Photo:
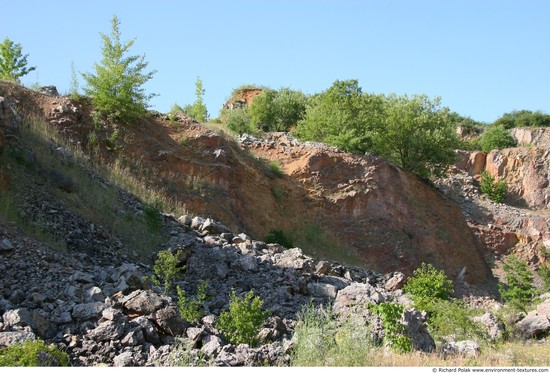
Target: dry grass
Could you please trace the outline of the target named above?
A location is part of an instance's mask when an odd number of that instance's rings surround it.
[[[483,346],[480,353],[477,357],[453,356],[444,357],[441,353],[427,353],[415,352],[404,354],[399,354],[389,353],[383,349],[375,349],[370,351],[365,356],[365,366],[389,366],[393,367],[416,366],[414,367],[425,366],[550,366],[550,343],[544,343],[533,341],[527,342],[508,342],[495,346]]]

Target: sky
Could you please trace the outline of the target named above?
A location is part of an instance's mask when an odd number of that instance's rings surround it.
[[[0,0],[0,40],[7,38],[22,45],[24,54],[29,54],[28,64],[38,68],[21,79],[23,84],[55,85],[61,94],[69,92],[71,85],[71,64],[80,72],[93,72],[94,63],[100,62],[102,42],[100,33],[111,34],[111,18],[115,15],[121,20],[120,30],[124,41],[136,38],[129,55],[144,55],[149,69],[158,71],[145,86],[146,92],[159,94],[149,102],[152,109],[167,113],[174,103],[184,106],[195,101],[195,82],[198,76],[203,81],[205,103],[212,118],[217,117],[221,107],[235,88],[244,84],[256,84],[278,89],[286,86],[310,94],[327,90],[335,80],[357,79],[364,92],[379,94],[426,94],[431,97],[440,96],[444,105],[464,116],[489,123],[512,110],[539,110],[550,114],[550,0],[289,0],[158,0],[154,1],[100,0],[89,1],[67,0]]]

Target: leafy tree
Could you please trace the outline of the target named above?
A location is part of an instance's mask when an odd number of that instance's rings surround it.
[[[226,124],[230,130],[240,135],[246,133],[253,134],[257,132],[254,126],[252,126],[250,118],[249,110],[246,106],[241,108],[232,109],[224,110],[222,113],[223,120]]]
[[[24,55],[22,53],[22,46],[18,43],[16,44],[8,38],[6,37],[0,47],[0,79],[5,80],[9,80],[19,82],[19,78],[36,69],[36,67],[27,67],[27,60],[28,54]]]
[[[528,306],[532,301],[536,293],[534,285],[533,275],[525,263],[520,260],[515,256],[511,254],[503,263],[503,268],[505,272],[505,280],[506,284],[499,284],[499,291],[502,299],[514,308],[525,312]]]
[[[493,125],[484,131],[484,132],[479,141],[479,145],[484,152],[489,152],[494,149],[501,149],[513,147],[517,145],[517,142],[515,138],[511,136],[509,132],[503,126],[499,125]]]
[[[306,106],[306,97],[302,92],[289,89],[290,88],[283,88],[278,91],[268,89],[264,89],[262,93],[254,97],[250,105],[250,110],[251,120],[254,125],[267,131],[287,131],[300,120],[304,117]]]
[[[386,100],[386,107],[384,118],[384,126],[377,131],[374,136],[374,149],[384,157],[423,178],[427,178],[432,172],[437,175],[442,167],[449,165],[456,159],[454,151],[458,146],[459,141],[452,124],[448,118],[448,109],[441,106],[439,97],[431,101],[426,95],[415,95],[411,97],[391,95]]]
[[[208,287],[208,282],[206,281],[200,284],[197,289],[195,299],[190,297],[186,294],[185,290],[177,286],[177,290],[178,302],[177,304],[179,312],[183,319],[192,322],[198,322],[204,313],[204,304],[208,297],[207,293]]]
[[[444,272],[445,271],[435,269],[432,264],[422,263],[420,267],[415,270],[412,275],[407,281],[403,288],[405,292],[410,293],[415,305],[421,309],[429,311],[433,302],[437,299],[444,300],[448,300],[453,291],[453,285],[452,281],[448,279]]]
[[[146,93],[143,86],[146,82],[150,80],[156,71],[144,72],[148,65],[144,55],[127,56],[129,49],[133,46],[135,39],[122,43],[119,27],[121,22],[115,15],[111,21],[112,26],[111,35],[101,34],[103,43],[101,64],[94,64],[95,74],[89,73],[82,74],[87,83],[84,92],[91,97],[95,108],[101,115],[114,122],[129,123],[146,114],[149,100],[156,95]]]
[[[364,94],[356,79],[343,81],[336,80],[328,90],[309,98],[304,117],[298,124],[296,131],[296,135],[304,140],[324,142],[350,152],[364,152],[372,148],[372,131],[380,125],[381,117],[383,110],[383,98],[380,96]]]
[[[217,324],[218,329],[223,332],[228,341],[233,344],[238,344],[245,343],[251,345],[255,345],[258,341],[258,334],[261,327],[269,313],[268,311],[262,311],[263,301],[251,291],[243,298],[237,296],[233,289],[230,298],[229,310],[221,313],[219,321]]]
[[[493,123],[494,126],[501,126],[506,129],[517,127],[546,127],[550,126],[550,115],[544,113],[540,111],[535,112],[527,110],[521,110],[519,111],[513,111],[505,114]]]
[[[404,306],[393,302],[384,302],[370,307],[374,313],[380,317],[385,334],[384,339],[385,343],[392,349],[400,353],[410,352],[412,349],[412,340],[406,334],[405,325],[401,321],[404,310]]]
[[[206,122],[208,119],[208,114],[207,109],[204,103],[203,99],[205,91],[202,81],[198,76],[195,84],[196,100],[192,106],[193,115],[191,116],[195,119],[200,122]]]

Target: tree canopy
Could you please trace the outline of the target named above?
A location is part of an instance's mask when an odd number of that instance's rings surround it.
[[[19,82],[19,78],[36,69],[36,67],[27,67],[28,61],[27,63],[28,54],[24,55],[22,53],[22,46],[19,44],[12,41],[6,37],[0,47],[0,79]]]
[[[148,106],[148,101],[156,95],[146,93],[143,85],[150,80],[156,71],[144,72],[148,65],[144,55],[138,55],[128,56],[129,49],[133,46],[135,39],[123,43],[121,40],[120,21],[115,15],[111,20],[112,28],[110,35],[100,34],[103,41],[102,56],[101,64],[94,64],[95,73],[88,73],[82,74],[87,84],[84,90],[91,98],[95,108],[101,115],[114,122],[128,123],[145,114]]]

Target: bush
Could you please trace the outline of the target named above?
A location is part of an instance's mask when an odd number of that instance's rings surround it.
[[[487,340],[488,336],[481,325],[473,321],[471,317],[472,310],[463,302],[459,300],[443,301],[445,300],[436,300],[430,304],[429,315],[427,322],[428,329],[432,337],[439,342],[447,342],[449,338],[453,340],[474,340],[481,342]]]
[[[411,277],[407,281],[403,288],[405,292],[411,294],[412,299],[417,307],[424,310],[428,310],[431,308],[431,304],[438,299],[443,300],[448,300],[453,291],[453,283],[450,281],[442,270],[438,270],[430,264],[422,263],[420,267],[416,269]]]
[[[494,149],[501,149],[513,147],[517,145],[516,139],[510,135],[508,131],[502,126],[494,125],[485,130],[478,143],[481,149],[485,152],[489,152]]]
[[[249,113],[247,107],[243,108],[240,108],[224,110],[222,113],[222,120],[227,126],[230,130],[239,135],[242,135],[243,133],[254,134],[258,131],[252,126]]]
[[[217,328],[222,331],[226,339],[232,344],[238,345],[243,343],[251,346],[257,344],[259,331],[266,318],[269,313],[268,311],[262,311],[263,301],[251,291],[243,298],[238,297],[233,289],[230,298],[229,311],[221,312],[219,320],[217,324]]]
[[[86,94],[90,96],[95,109],[102,116],[114,122],[128,123],[146,114],[149,100],[155,96],[154,94],[146,94],[143,85],[152,78],[155,72],[143,73],[148,64],[144,60],[145,56],[125,56],[130,47],[134,44],[134,40],[123,43],[121,42],[120,23],[119,19],[115,16],[111,20],[112,28],[111,35],[100,34],[103,40],[102,59],[101,64],[94,64],[95,74],[89,73],[82,74],[87,84],[84,90]]]
[[[264,240],[264,242],[269,243],[276,243],[286,248],[291,248],[293,247],[293,243],[291,239],[285,234],[283,230],[277,229],[273,229],[269,231]]]
[[[0,350],[0,366],[11,367],[29,367],[64,366],[69,366],[69,358],[68,354],[60,350],[54,345],[46,345],[43,341],[39,340],[31,341],[27,340],[27,341],[9,346]]]
[[[208,282],[204,281],[198,286],[195,299],[193,299],[187,296],[185,291],[178,286],[177,289],[178,303],[177,303],[179,312],[183,319],[192,322],[198,322],[204,313],[204,303],[207,299]]]
[[[405,325],[401,321],[404,309],[403,306],[395,303],[385,302],[369,307],[373,312],[380,317],[384,331],[384,340],[386,345],[396,352],[403,353],[408,352],[412,350],[412,341],[405,333]]]
[[[483,171],[481,175],[480,186],[480,190],[482,194],[486,194],[490,199],[498,203],[503,202],[506,196],[507,192],[507,184],[504,180],[496,181],[487,171]]]
[[[299,315],[293,338],[294,344],[291,354],[291,366],[364,366],[371,349],[375,347],[370,335],[371,331],[362,318],[349,318],[342,323],[332,317],[330,306],[317,308],[309,304]]]
[[[291,90],[288,88],[283,88],[278,91],[266,89],[260,94],[254,97],[250,105],[250,109],[251,121],[255,127],[267,131],[287,131],[301,119],[305,115],[306,101],[306,97],[302,92]]]
[[[272,162],[269,162],[268,166],[272,173],[278,178],[282,178],[284,175],[284,174],[281,170],[280,163],[279,163],[275,161],[270,161]]]
[[[172,287],[173,281],[177,279],[184,268],[179,267],[179,263],[180,249],[174,253],[168,250],[159,252],[153,266],[153,270],[154,274],[150,278],[153,283],[158,286],[162,286],[165,292],[168,292]]]
[[[505,284],[499,283],[499,291],[503,300],[513,308],[522,311],[526,312],[528,307],[531,303],[536,293],[534,285],[533,275],[526,264],[513,255],[510,255],[503,263],[503,268],[505,272]]]

